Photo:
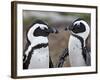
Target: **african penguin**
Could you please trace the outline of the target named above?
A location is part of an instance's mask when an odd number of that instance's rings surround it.
[[[53,65],[51,59],[49,55],[48,38],[48,35],[51,33],[58,33],[57,29],[49,27],[48,26],[46,23],[41,20],[36,20],[30,27],[28,31],[27,32],[27,44],[28,44],[26,49],[25,50],[23,57],[23,69],[27,69],[42,68],[47,68],[51,67],[49,68],[53,67]]]
[[[88,52],[86,45],[86,40],[88,37],[90,32],[90,28],[87,22],[82,19],[78,19],[76,20],[67,28],[64,30],[69,30],[71,34],[69,39],[68,46],[68,51],[70,63],[72,67],[75,66],[88,66],[92,63],[89,62],[91,62],[90,57],[90,52]]]

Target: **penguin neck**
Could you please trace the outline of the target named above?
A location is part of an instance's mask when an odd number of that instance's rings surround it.
[[[72,34],[73,37],[75,37],[80,40],[82,48],[85,47],[85,39],[84,39],[81,37],[77,35]]]
[[[76,37],[72,35],[70,35],[69,44],[68,45],[69,53],[69,57],[71,66],[85,66],[86,65],[85,62],[84,57],[82,51],[82,44],[80,40]]]
[[[24,60],[24,62],[26,66],[28,68],[29,64],[30,64],[30,61],[34,50],[39,50],[43,48],[48,48],[48,39],[47,38],[44,39],[44,38],[42,38],[40,39],[40,38],[39,39],[33,39],[33,42],[31,43],[31,42],[29,43],[30,45],[29,44],[27,50],[25,51],[25,55],[26,55],[26,60]],[[41,40],[41,39],[43,39]],[[44,41],[44,40],[46,40]],[[37,41],[36,40],[37,40]],[[42,42],[41,42],[42,41]]]
[[[84,21],[84,23],[87,27],[86,26],[86,31],[84,32],[79,33],[75,33],[71,32],[72,34],[78,36],[82,37],[85,42],[86,40],[87,39],[89,35],[90,29],[88,25],[88,23],[87,25]]]
[[[86,45],[86,41],[89,35],[89,30],[87,30],[87,31],[82,33],[78,33],[76,34],[71,32],[71,35],[78,38],[83,44],[83,47],[87,46]]]
[[[31,46],[34,47],[40,44],[47,44],[48,43],[48,39],[49,38],[40,36],[38,37],[33,37],[30,41]]]
[[[84,33],[79,33],[76,35],[77,34],[72,34],[80,37],[85,41],[89,35],[87,32],[82,32]]]
[[[39,45],[34,46],[34,49],[39,49],[43,47],[44,47],[44,48],[48,46],[48,43],[40,43],[42,44],[37,44]]]
[[[48,46],[48,39],[49,38],[45,37],[39,36],[41,37],[33,37],[33,39],[29,40],[28,38],[29,43],[28,47],[25,53],[27,57],[29,53],[32,49],[33,47],[33,49],[36,48],[34,49],[40,48],[44,46],[44,48],[47,44]]]

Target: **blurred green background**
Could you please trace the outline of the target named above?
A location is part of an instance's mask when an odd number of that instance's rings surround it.
[[[23,10],[23,46],[25,50],[25,46],[27,42],[26,37],[26,31],[28,30],[30,26],[34,21],[38,19],[42,20],[48,24],[50,28],[51,27],[54,27],[58,29],[59,31],[59,33],[57,34],[50,34],[48,38],[49,40],[49,49],[51,58],[55,67],[57,67],[57,64],[59,60],[59,57],[62,53],[65,48],[67,48],[69,37],[70,36],[69,32],[65,31],[64,32],[65,27],[68,27],[72,22],[78,18],[81,18],[85,20],[90,26],[91,22],[90,24],[91,16],[91,14],[85,13],[76,13],[64,12],[60,12],[44,11],[37,11],[31,10],[33,11],[29,10]],[[69,59],[67,58],[64,64],[64,67],[69,67],[70,65]],[[90,47],[90,34],[89,37],[87,41],[87,45],[89,49]]]

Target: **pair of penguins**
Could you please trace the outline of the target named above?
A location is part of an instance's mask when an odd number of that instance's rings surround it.
[[[51,57],[49,55],[48,38],[49,34],[54,33],[58,33],[58,30],[54,28],[50,27],[44,22],[40,20],[38,20],[32,24],[27,32],[27,45],[25,50],[23,54],[23,69],[27,69],[42,68],[53,68],[54,66],[52,62]],[[68,44],[68,50],[66,52],[67,56],[69,56],[70,65],[73,66],[85,66],[90,65],[90,54],[87,50],[86,45],[86,40],[88,37],[90,32],[90,28],[86,21],[83,21],[85,20],[78,18],[80,19],[77,19],[73,22],[72,23],[70,26],[65,28],[65,31],[70,31],[71,33]]]

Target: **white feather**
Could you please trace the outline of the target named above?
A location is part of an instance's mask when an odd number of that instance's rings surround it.
[[[79,39],[77,38],[72,35],[70,35],[68,47],[69,51],[69,57],[71,66],[86,66],[86,64],[82,54],[82,49],[81,45],[82,45]],[[85,42],[88,36],[89,36],[90,28],[89,26],[85,21],[81,20],[80,21],[76,21],[74,24],[75,26],[75,24],[79,25],[81,21],[81,23],[83,23],[86,29],[86,31],[85,32],[77,33],[73,33],[71,30],[71,34],[77,35],[83,38],[84,42],[84,48],[85,46]]]
[[[86,65],[84,59],[82,55],[82,49],[80,40],[75,37],[71,35],[69,41],[68,47],[69,51],[69,58],[71,66],[85,66]]]
[[[45,47],[41,48],[38,49],[34,50],[33,49],[33,53],[30,61],[29,68],[29,69],[38,68],[49,68],[49,51],[48,47],[44,48]],[[31,51],[32,47],[34,47],[39,44],[43,44],[41,43],[45,44],[46,43],[47,45],[48,41],[48,38],[46,37],[40,36],[36,37],[33,35],[34,31],[35,29],[36,31],[36,28],[40,27],[41,29],[48,28],[46,25],[40,24],[36,24],[32,26],[29,30],[27,34],[27,37],[31,44],[30,44],[28,48],[25,52],[26,58],[24,61],[24,63],[27,59],[30,51]]]
[[[38,68],[49,68],[49,50],[47,46],[46,48],[42,48],[34,50],[31,60],[29,65],[29,69]]]

